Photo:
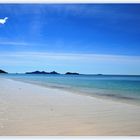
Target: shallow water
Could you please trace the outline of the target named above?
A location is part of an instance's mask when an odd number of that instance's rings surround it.
[[[128,101],[132,101],[138,103],[140,103],[140,76],[136,76],[118,75],[56,75],[50,74],[52,75],[44,74],[10,74],[6,75],[0,75],[0,77],[11,78],[11,79],[20,80],[26,82],[28,82],[45,86],[49,86],[55,88],[62,88],[68,90],[72,90],[77,92],[81,92],[87,94],[91,96],[97,96],[115,99],[123,100]]]

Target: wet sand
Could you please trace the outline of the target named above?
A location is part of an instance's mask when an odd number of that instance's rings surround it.
[[[37,85],[15,81],[8,79],[0,78],[0,135],[3,136],[33,136],[31,135],[40,136],[97,136],[97,135],[101,136],[110,135],[114,136],[119,135],[124,135],[128,136],[133,135],[140,135],[140,106],[133,105],[110,100],[91,97],[85,95],[81,95],[60,89],[55,89],[42,87]]]

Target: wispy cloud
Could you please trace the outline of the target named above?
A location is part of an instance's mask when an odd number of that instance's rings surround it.
[[[73,71],[77,71],[81,73],[96,73],[125,74],[139,74],[140,68],[139,63],[140,65],[140,56],[134,56],[114,55],[94,54],[87,54],[61,53],[41,52],[17,52],[13,53],[9,52],[4,52],[0,54],[0,63],[2,68],[6,68],[13,69],[13,72],[17,71],[21,72],[39,70],[46,70],[48,71],[55,70],[59,72]]]
[[[3,42],[1,38],[0,40],[0,45],[13,46],[17,47],[24,46],[28,47],[35,46],[45,46],[49,44],[45,43],[41,43],[29,42],[25,42],[27,41],[23,42],[25,41],[21,42],[16,41],[12,41],[4,40]]]
[[[26,46],[30,44],[25,42],[20,42],[14,41],[16,42],[12,41],[2,41],[1,40],[0,45],[8,45],[21,46]]]
[[[46,61],[51,60],[57,61],[56,60],[61,62],[61,60],[64,61],[72,61],[85,62],[89,63],[88,62],[94,63],[95,62],[107,62],[124,63],[140,63],[140,56],[132,56],[118,55],[96,54],[86,54],[66,53],[62,53],[40,52],[18,52],[14,53],[8,52],[10,53],[4,53],[0,54],[0,58],[12,58],[16,61],[18,59],[14,59],[15,58],[24,59],[26,58],[32,60],[42,60]]]
[[[48,12],[54,12],[61,13],[63,15],[72,15],[82,17],[89,17],[110,19],[140,19],[138,15],[137,17],[133,12],[133,10],[130,11],[126,9],[130,7],[129,5],[122,4],[118,5],[112,4],[51,4],[47,6],[48,8]],[[132,7],[135,5],[131,5],[131,6],[132,9]],[[43,11],[42,9],[42,12],[45,12],[45,10]]]
[[[15,15],[23,14],[27,14],[32,13],[36,15],[39,14],[43,15],[43,14],[58,13],[62,15],[73,15],[84,16],[89,17],[87,16],[93,17],[112,18],[122,18],[126,19],[131,18],[135,18],[140,19],[138,15],[133,14],[133,10],[129,11],[130,5],[124,4],[117,4],[119,5],[113,4],[41,4],[37,5],[33,4],[26,4],[18,5],[11,4],[10,6],[4,5],[3,4],[0,8],[0,11],[3,12],[3,11],[8,14],[11,13],[12,13]],[[132,4],[131,7],[135,6],[137,5]],[[136,8],[140,8],[138,4]]]

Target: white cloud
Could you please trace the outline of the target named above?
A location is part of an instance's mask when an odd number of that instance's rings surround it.
[[[5,24],[8,18],[8,17],[3,18],[5,19],[0,19],[0,24]]]

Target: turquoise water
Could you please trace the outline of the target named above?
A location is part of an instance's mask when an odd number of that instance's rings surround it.
[[[112,75],[56,75],[30,74],[10,74],[6,75],[0,75],[0,77],[4,77],[31,83],[37,84],[45,86],[49,86],[55,88],[59,88],[67,90],[73,90],[73,91],[85,94],[92,96],[106,97],[109,98],[123,100],[131,101],[135,102],[140,103],[140,76],[128,76],[122,75],[124,76]]]

